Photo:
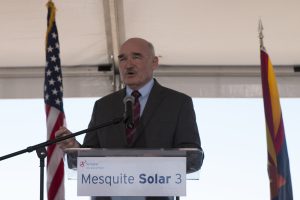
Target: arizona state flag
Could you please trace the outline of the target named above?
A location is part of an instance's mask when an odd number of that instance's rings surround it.
[[[289,160],[286,141],[283,121],[276,78],[271,61],[262,44],[261,47],[261,75],[263,94],[264,105],[266,126],[267,144],[268,154],[268,171],[270,183],[271,200],[293,200],[292,187],[289,165]]]

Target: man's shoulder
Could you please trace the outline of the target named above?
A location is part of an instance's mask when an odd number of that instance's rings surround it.
[[[190,96],[184,93],[174,89],[163,86],[157,83],[157,90],[158,90],[163,94],[167,96],[171,96],[170,97],[178,99],[179,98],[185,99],[187,98],[191,98]]]
[[[121,89],[121,90],[108,94],[102,97],[96,101],[97,105],[99,103],[110,103],[118,101],[123,101],[123,97],[125,96],[125,92],[124,89]]]

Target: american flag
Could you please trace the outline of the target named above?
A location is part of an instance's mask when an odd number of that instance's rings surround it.
[[[46,46],[46,66],[45,71],[44,94],[45,107],[46,111],[47,125],[47,139],[55,139],[55,133],[59,128],[65,124],[65,119],[63,107],[63,91],[62,76],[60,60],[60,53],[58,35],[57,29],[55,21],[55,6],[53,2],[49,1],[47,5],[48,9],[47,23]],[[64,174],[63,151],[56,145],[50,145],[47,149],[47,180],[48,200],[64,200]]]

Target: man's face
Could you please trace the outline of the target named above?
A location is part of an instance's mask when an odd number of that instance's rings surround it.
[[[158,58],[154,56],[151,50],[146,41],[138,38],[130,39],[123,44],[120,49],[119,60],[119,67],[122,79],[124,83],[132,89],[135,90],[139,89],[143,86],[150,80],[151,80],[153,76],[153,72],[158,66]]]

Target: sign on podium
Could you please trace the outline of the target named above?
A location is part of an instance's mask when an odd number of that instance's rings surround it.
[[[77,149],[67,149],[66,152],[68,156],[68,166],[73,169],[77,169],[77,192],[78,196],[186,196],[186,173],[196,171],[200,168],[202,161],[202,155],[199,149],[97,149],[79,148]]]

